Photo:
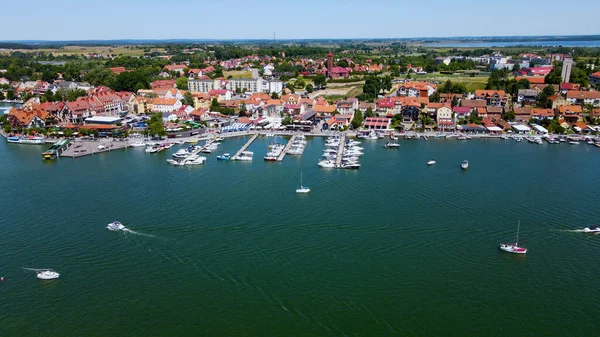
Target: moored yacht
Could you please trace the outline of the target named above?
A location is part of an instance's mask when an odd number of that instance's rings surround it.
[[[240,155],[235,158],[236,160],[243,161],[252,161],[253,156],[253,152],[249,151],[243,151]]]
[[[400,144],[393,142],[388,142],[383,146],[386,148],[396,149],[400,147]]]
[[[230,160],[231,157],[229,153],[225,153],[221,155],[216,156],[217,160]]]
[[[427,163],[428,166],[431,166],[437,163],[436,162],[435,160],[429,160]]]
[[[334,168],[335,166],[335,162],[331,160],[321,160],[317,165],[323,168]]]
[[[469,164],[467,160],[464,160],[461,165],[461,168],[464,170],[468,169]]]

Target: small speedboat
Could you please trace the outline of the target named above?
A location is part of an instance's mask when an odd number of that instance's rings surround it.
[[[583,229],[584,233],[594,234],[596,233],[600,233],[600,227],[599,229],[596,225],[592,225],[592,226],[587,227]]]
[[[431,160],[427,162],[428,167],[429,166],[431,166],[437,163],[436,162],[435,160]]]
[[[265,156],[264,159],[266,161],[277,161],[277,157],[275,156]]]
[[[107,228],[108,229],[112,231],[121,231],[126,229],[124,225],[122,225],[119,221],[115,221],[115,222],[110,223],[106,226]]]
[[[465,140],[469,139],[465,136],[461,134],[462,135],[457,136],[457,140]]]
[[[143,147],[147,145],[142,141],[140,141],[130,144],[131,147]]]
[[[581,144],[577,141],[570,141],[569,144],[574,145],[578,145]]]
[[[388,142],[383,146],[386,148],[396,149],[400,147],[400,144],[393,142]]]
[[[461,165],[461,167],[464,171],[465,170],[468,168],[469,164],[467,160],[464,160]]]
[[[229,153],[225,153],[221,155],[216,156],[217,160],[230,160],[230,156],[231,157]]]
[[[37,271],[37,278],[39,279],[46,280],[50,280],[59,278],[60,274],[54,271],[49,269],[50,270],[43,270]]]

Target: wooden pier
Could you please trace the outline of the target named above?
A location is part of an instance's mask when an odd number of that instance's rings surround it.
[[[248,141],[235,155],[236,156],[231,157],[230,160],[236,160],[237,157],[249,147],[258,136],[260,134],[256,134],[252,136]]]
[[[277,161],[282,161],[295,140],[297,136],[295,135],[293,135],[280,154],[277,159]]]
[[[344,135],[343,133],[340,139],[340,144],[338,149],[337,156],[335,163],[336,168],[337,167],[341,166],[341,163],[343,155],[346,137],[345,133]]]
[[[212,139],[206,140],[205,144],[203,146],[199,146],[196,150],[191,153],[196,155],[212,144],[215,140],[214,138]]]

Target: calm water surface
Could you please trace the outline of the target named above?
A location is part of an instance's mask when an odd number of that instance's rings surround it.
[[[0,139],[0,248],[0,275],[7,279],[0,287],[0,336],[503,336],[512,332],[528,336],[597,336],[600,311],[598,286],[600,238],[573,231],[597,222],[600,149],[586,145],[537,145],[498,140],[459,142],[455,140],[403,141],[400,150],[385,150],[382,141],[364,141],[365,154],[359,171],[325,170],[315,166],[325,142],[311,138],[303,157],[288,156],[281,164],[261,160],[273,138],[260,138],[249,148],[256,153],[254,162],[221,162],[214,157],[221,152],[235,152],[247,139],[226,140],[216,154],[209,154],[207,164],[197,167],[170,167],[165,161],[172,153],[147,154],[141,149],[130,149],[83,158],[44,162],[40,155],[44,147],[9,144]],[[521,243],[530,249],[527,256],[505,255],[498,250],[498,243],[515,240],[517,220],[521,221]],[[53,268],[62,274],[58,281],[42,282],[20,267]],[[109,232],[104,226],[118,219],[134,232]],[[295,195],[300,172],[313,194]],[[468,172],[459,170],[463,159],[470,161]],[[431,157],[438,162],[431,168],[425,164]]]

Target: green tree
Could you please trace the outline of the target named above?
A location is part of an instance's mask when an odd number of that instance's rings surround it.
[[[552,106],[552,102],[550,101],[550,97],[554,95],[555,93],[554,87],[551,85],[547,85],[538,96],[536,100],[536,105],[541,108],[549,108]]]
[[[3,127],[4,132],[7,133],[8,133],[12,132],[12,128],[9,124],[5,124]]]
[[[508,110],[502,115],[502,119],[506,121],[514,121],[516,117],[514,110]]]
[[[356,109],[354,113],[353,119],[351,121],[351,125],[353,129],[357,129],[361,127],[363,122],[363,118],[362,113],[359,109]]]
[[[274,99],[278,99],[279,97],[279,96],[276,92],[272,92],[271,94],[271,98]]]
[[[429,98],[430,102],[434,102],[439,103],[440,101],[440,95],[439,91],[435,91]]]
[[[8,90],[6,95],[6,99],[11,100],[15,100],[16,98],[16,96],[14,90]]]
[[[117,75],[110,87],[117,91],[128,91],[132,92],[136,91],[140,89],[148,89],[150,86],[150,77],[141,71],[133,71],[131,72],[124,72]]]
[[[313,82],[316,87],[320,89],[321,88],[325,85],[326,81],[326,79],[324,75],[322,74],[318,74],[313,78]]]
[[[349,64],[347,60],[343,59],[339,61],[336,64],[336,66],[346,68],[350,67],[349,66]]]
[[[313,85],[309,83],[309,84],[306,85],[305,89],[307,93],[312,93],[314,90]]]
[[[3,92],[1,90],[0,93],[0,100],[4,100],[5,98],[5,96]]]
[[[189,79],[186,77],[180,77],[176,79],[176,85],[177,89],[182,90],[188,90],[188,83]]]
[[[190,92],[186,92],[183,96],[182,103],[186,105],[188,105],[194,107],[194,99],[191,93]]]
[[[519,72],[520,70],[520,65],[519,63],[515,63],[512,70],[514,72]]]
[[[150,119],[148,122],[148,130],[150,135],[155,136],[164,136],[166,135],[166,131],[163,124],[162,115],[159,113],[155,113],[153,114],[152,114]]]
[[[370,107],[365,111],[364,118],[375,117],[375,115],[372,108]]]
[[[451,102],[451,106],[454,107],[458,105],[459,103],[458,98],[455,96],[454,95]]]
[[[282,120],[282,125],[288,125],[293,123],[293,120],[291,116],[290,115],[286,115]]]
[[[400,75],[400,69],[397,65],[394,65],[390,66],[391,75],[394,77],[399,77]]]

